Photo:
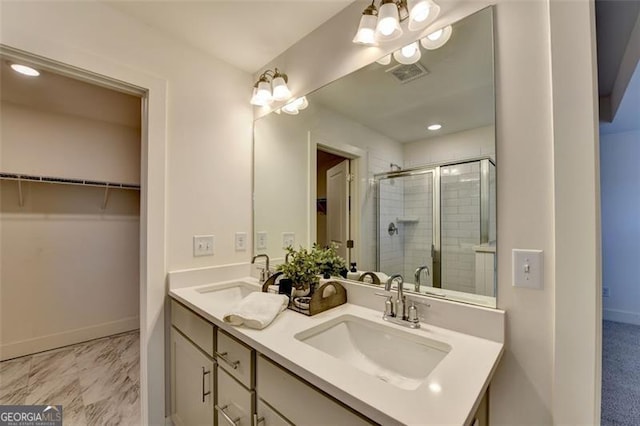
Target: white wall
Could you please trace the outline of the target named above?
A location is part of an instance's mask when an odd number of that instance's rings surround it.
[[[593,145],[595,139],[587,133],[596,119],[587,114],[596,98],[589,91],[594,74],[588,65],[594,51],[590,41],[590,15],[583,12],[591,6],[586,2],[562,2],[570,12],[575,6],[578,16],[570,20],[571,13],[554,15],[548,1],[497,1],[495,13],[496,53],[496,117],[498,178],[498,307],[507,311],[506,350],[491,387],[491,424],[553,424],[555,412],[562,412],[562,419],[571,423],[572,416],[588,423],[596,423],[593,407],[596,401],[583,396],[594,392],[595,346],[590,338],[575,346],[590,352],[581,364],[556,366],[555,358],[580,355],[568,345],[558,345],[554,333],[555,313],[570,307],[572,302],[565,297],[559,306],[554,305],[556,290],[554,213],[558,212],[554,204],[554,128],[553,111],[559,114],[579,111],[570,123],[579,132],[586,128],[584,145]],[[396,42],[373,48],[363,48],[349,42],[366,1],[353,5],[267,65],[286,68],[288,73],[297,77],[290,85],[295,95],[307,93],[367,64],[412,40],[416,35],[405,35]],[[531,248],[545,250],[544,288],[538,291],[511,287],[511,252],[512,248]],[[582,31],[580,36],[555,46],[554,52],[576,63],[569,67],[576,77],[570,87],[583,89],[582,102],[578,105],[574,93],[556,87],[556,97],[552,98],[551,47],[551,16],[568,37],[576,26]],[[581,315],[596,312],[588,298],[595,298],[597,273],[589,268],[579,280],[564,274],[562,278],[563,293],[579,291],[580,283],[584,283],[585,298],[573,304],[571,311],[574,316],[562,321],[563,327],[576,326]],[[441,16],[425,34],[436,27],[452,22],[488,4],[488,2],[443,3]],[[583,240],[573,230],[579,228],[588,240],[596,234],[597,225],[585,220],[565,234],[558,234],[564,243],[563,254]],[[584,171],[593,175],[594,165],[579,155],[574,164],[567,163],[567,174]],[[561,178],[567,190],[579,188],[578,183],[566,179],[564,174]],[[596,253],[590,243],[579,249],[596,259]],[[576,398],[569,394],[568,383],[582,390]],[[572,213],[576,209],[564,204],[559,213]],[[566,154],[570,156],[574,150],[567,139]],[[591,321],[584,331],[594,334]],[[590,202],[596,195],[591,186],[584,190],[592,192]],[[554,385],[562,386],[561,391],[554,391]],[[259,117],[265,111],[255,111]]]
[[[442,163],[468,158],[486,156],[491,157],[495,159],[495,126],[492,125],[435,137],[422,141],[407,143],[403,145],[405,162],[405,167],[413,167],[427,164]]]
[[[141,389],[143,420],[147,425],[164,423],[165,382],[164,377],[164,302],[166,298],[166,270],[249,261],[250,251],[236,252],[233,247],[233,233],[251,230],[251,108],[247,101],[252,83],[251,76],[217,59],[208,56],[110,8],[107,4],[92,2],[3,2],[0,26],[0,41],[5,44],[64,62],[149,89],[149,131],[142,138],[149,143],[143,147],[143,182],[142,215],[148,220],[140,225],[144,242],[141,251],[145,262],[141,266],[141,326]],[[204,233],[216,235],[216,256],[192,258],[192,235]]]
[[[603,288],[608,289],[610,296],[603,298],[604,319],[625,322],[640,325],[640,287],[636,268],[640,253],[640,169],[637,164],[640,157],[640,130],[621,133],[602,134],[600,138],[600,177],[602,197],[601,203],[602,213],[603,261]]]

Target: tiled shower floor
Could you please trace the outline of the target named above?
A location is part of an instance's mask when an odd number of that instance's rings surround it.
[[[0,363],[0,405],[26,404],[49,405],[63,405],[63,425],[140,425],[139,388],[139,331],[134,331],[6,361]]]

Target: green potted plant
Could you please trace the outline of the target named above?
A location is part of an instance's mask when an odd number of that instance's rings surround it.
[[[333,243],[326,247],[322,247],[315,243],[314,243],[312,251],[316,263],[320,273],[321,273],[326,280],[332,276],[338,276],[343,274],[347,269],[345,259],[338,255],[337,249],[338,249],[337,244]]]
[[[305,289],[312,290],[313,286],[318,282],[318,275],[320,272],[313,251],[309,251],[301,247],[298,251],[290,247],[286,249],[289,261],[278,266],[277,270],[282,272],[285,277],[291,280],[293,286],[300,290]]]

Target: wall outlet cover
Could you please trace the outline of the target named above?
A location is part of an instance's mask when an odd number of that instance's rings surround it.
[[[536,289],[543,289],[543,279],[544,275],[543,264],[543,250],[533,250],[513,249],[512,254],[513,282],[513,287],[520,287]]]
[[[235,250],[238,251],[246,251],[247,247],[247,233],[243,232],[236,232],[235,235]]]
[[[291,232],[283,232],[282,235],[282,248],[285,249],[289,247],[294,247],[295,243],[295,233]]]
[[[193,237],[193,253],[194,257],[206,256],[210,256],[214,255],[214,235],[197,235]]]
[[[267,248],[267,232],[263,231],[259,232],[257,232],[256,241],[256,248],[259,250],[266,250]]]

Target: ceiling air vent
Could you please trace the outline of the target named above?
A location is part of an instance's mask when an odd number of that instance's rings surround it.
[[[396,65],[386,70],[386,72],[393,76],[396,80],[403,84],[414,80],[429,74],[428,70],[418,62],[417,63],[405,65],[401,64]]]

